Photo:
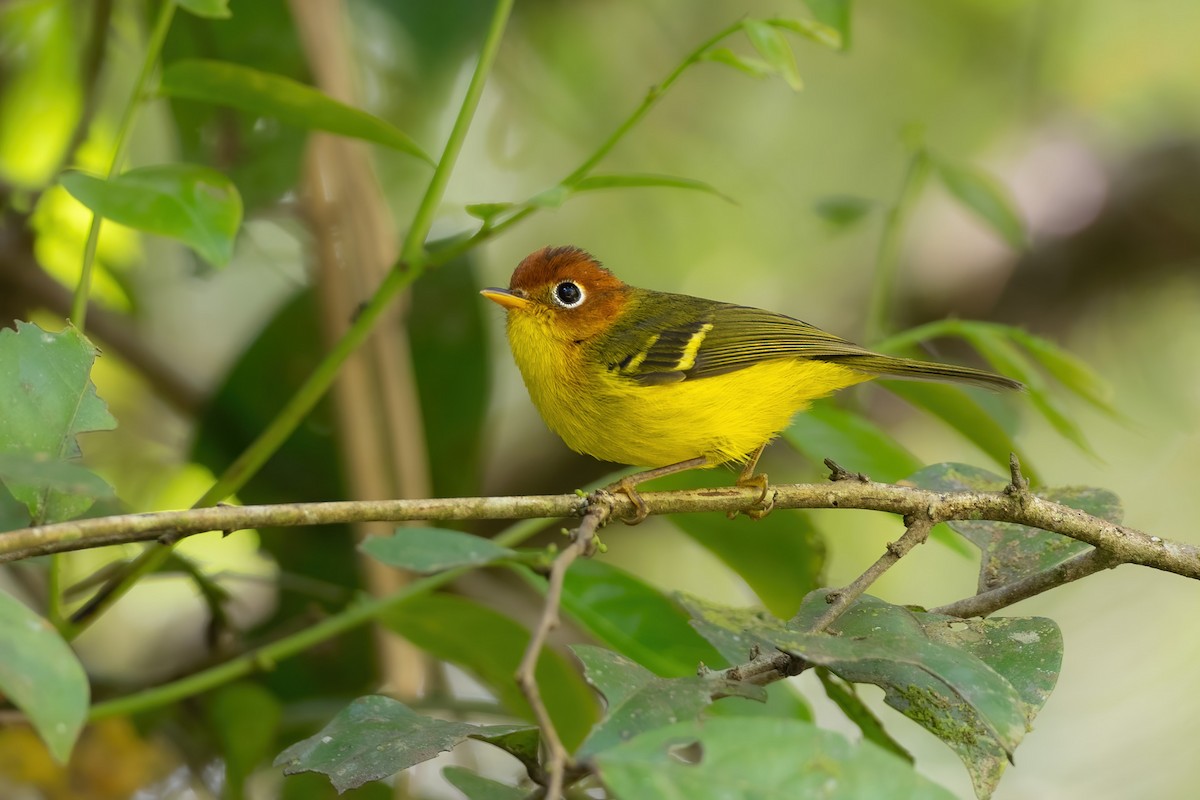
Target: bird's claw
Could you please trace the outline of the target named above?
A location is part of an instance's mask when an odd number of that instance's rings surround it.
[[[739,477],[736,483],[738,487],[748,488],[752,487],[760,489],[760,494],[753,504],[745,509],[734,510],[727,512],[727,517],[732,520],[736,518],[739,514],[743,513],[752,520],[759,520],[765,517],[773,510],[775,503],[775,493],[769,484],[768,477],[764,472],[759,474]]]
[[[650,514],[649,508],[637,490],[635,484],[627,480],[621,480],[606,488],[612,494],[620,493],[625,494],[634,506],[634,513],[630,516],[621,518],[622,522],[628,525],[637,525],[644,521]]]

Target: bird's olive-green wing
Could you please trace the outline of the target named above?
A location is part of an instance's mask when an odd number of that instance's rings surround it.
[[[871,355],[868,350],[800,321],[774,312],[677,295],[657,295],[644,299],[632,308],[599,346],[610,370],[646,384],[668,383],[723,374],[766,361],[787,358],[835,359],[839,357]]]

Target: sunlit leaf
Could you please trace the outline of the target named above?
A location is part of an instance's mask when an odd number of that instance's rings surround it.
[[[977,215],[1014,248],[1023,249],[1028,242],[1025,227],[1008,192],[992,176],[971,165],[956,163],[940,158],[933,158],[936,172],[943,184],[961,203]]]
[[[742,22],[743,29],[751,43],[775,73],[781,76],[792,89],[798,91],[803,88],[803,82],[800,76],[790,44],[776,26],[762,20],[748,19]]]
[[[224,174],[207,167],[185,164],[168,164],[133,169],[108,180],[79,172],[67,172],[60,179],[61,184],[80,202],[95,213],[120,224],[150,233],[178,239],[211,264],[224,267],[232,258],[235,240],[242,220],[242,203],[236,187]]]
[[[112,429],[117,425],[89,378],[97,351],[79,331],[70,326],[58,333],[50,333],[31,323],[16,322],[16,330],[0,328],[0,452],[0,477],[13,497],[27,507],[34,525],[73,518],[85,512],[97,499],[111,495],[111,489],[103,480],[73,462],[81,455],[76,437],[82,433]]]
[[[0,692],[25,714],[56,760],[65,765],[85,722],[89,701],[89,684],[81,664],[71,649],[51,625],[9,594],[0,591]]]
[[[800,721],[726,718],[684,722],[645,733],[596,756],[597,769],[606,787],[623,800],[661,800],[665,798],[696,800],[760,800],[764,798],[823,798],[827,800],[860,800],[864,798],[905,798],[909,800],[951,800],[954,795],[915,772],[912,767],[868,742],[853,745],[840,735]]]
[[[335,788],[341,793],[370,781],[382,779],[450,750],[468,738],[480,739],[527,728],[523,725],[478,725],[442,720],[417,714],[400,702],[387,697],[375,695],[359,698],[337,715],[318,733],[286,749],[275,759],[275,766],[282,766],[285,776],[308,771],[328,775]]]
[[[167,66],[161,80],[160,91],[169,96],[201,101],[232,107],[254,115],[272,116],[286,123],[376,143],[413,155],[430,164],[432,160],[410,137],[382,119],[334,100],[316,89],[283,76],[228,62],[196,59],[178,61]]]

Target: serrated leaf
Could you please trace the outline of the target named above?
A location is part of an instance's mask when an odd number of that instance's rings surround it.
[[[954,795],[915,772],[911,767],[868,742],[853,745],[839,735],[800,721],[726,718],[684,722],[647,732],[596,756],[597,770],[606,787],[623,800],[751,800],[819,797],[828,800],[860,800],[864,798],[905,798],[909,800],[951,800]]]
[[[181,241],[213,266],[225,266],[232,258],[235,240],[242,220],[242,202],[236,187],[225,175],[208,167],[186,164],[166,164],[133,169],[108,180],[79,172],[67,172],[59,180],[70,194],[96,214],[123,225]]]
[[[770,65],[761,60],[740,55],[725,47],[710,49],[704,53],[703,60],[724,64],[757,78],[765,77],[773,74],[774,70]]]
[[[430,574],[460,567],[477,567],[520,558],[520,554],[510,548],[499,546],[489,539],[448,529],[400,527],[389,537],[369,537],[359,545],[359,550],[387,565],[425,574]]]
[[[660,591],[625,571],[597,559],[577,560],[566,573],[562,601],[564,611],[602,643],[632,659],[660,676],[693,675],[700,662],[715,663],[720,657],[688,624],[688,615],[672,600]],[[544,581],[536,579],[537,584],[544,587]]]
[[[233,107],[251,114],[272,116],[286,123],[380,144],[414,156],[432,165],[433,161],[408,135],[378,117],[336,101],[314,88],[282,76],[223,61],[194,59],[177,61],[167,66],[163,73],[159,91],[166,95]]]
[[[641,733],[694,717],[714,702],[714,695],[734,696],[765,700],[766,692],[762,687],[747,683],[731,681],[714,676],[694,676],[679,678],[659,678],[644,668],[618,654],[599,647],[578,644],[571,649],[584,664],[586,677],[607,699],[606,717],[594,728],[577,753],[578,758],[591,758]]]
[[[654,187],[673,188],[704,192],[718,197],[732,203],[732,199],[709,184],[695,179],[653,174],[601,174],[584,177],[572,185],[571,189],[576,192],[615,188]]]
[[[228,6],[228,0],[175,0],[181,8],[197,16],[212,19],[226,19],[232,16]]]
[[[826,557],[825,539],[803,512],[771,513],[760,520],[730,520],[719,514],[670,514],[668,521],[708,550],[745,580],[766,606],[779,616],[787,617],[794,613],[805,595],[820,584]],[[725,470],[695,470],[666,477],[646,484],[647,488],[662,490],[726,487],[733,483],[733,476]]]
[[[981,549],[982,556],[978,592],[988,591],[1049,569],[1089,550],[1091,546],[1066,536],[1012,523],[985,521],[955,520],[947,524]],[[945,463],[928,466],[907,479],[916,486],[939,492],[970,491],[1002,491],[1010,480],[968,464]],[[1037,496],[1075,508],[1115,523],[1121,523],[1123,514],[1119,498],[1106,490],[1083,487],[1041,488],[1034,491]]]
[[[513,678],[530,638],[529,631],[511,618],[468,599],[440,593],[416,597],[381,615],[380,622],[433,655],[460,666],[493,691],[500,702],[514,715],[533,718],[527,701]],[[572,664],[555,650],[547,648],[540,655],[535,674],[543,699],[563,741],[571,748],[582,740],[598,716],[595,700]]]
[[[822,219],[835,228],[843,230],[848,229],[861,221],[877,206],[876,202],[866,198],[846,195],[834,195],[817,199],[814,205],[814,212]]]
[[[378,695],[359,698],[338,714],[318,733],[286,749],[275,759],[275,766],[282,766],[285,776],[307,771],[326,774],[340,793],[370,781],[382,779],[450,750],[468,738],[482,739],[529,728],[524,725],[477,725],[441,720],[417,714],[399,701]]]
[[[743,20],[742,27],[751,43],[775,73],[779,75],[795,91],[801,90],[803,85],[790,44],[777,27],[769,22],[753,19]]]
[[[51,754],[59,763],[66,764],[85,721],[89,702],[89,683],[78,658],[50,624],[7,593],[0,592],[0,692],[27,716],[33,727],[45,742]]]
[[[974,166],[951,162],[939,157],[933,159],[937,175],[947,190],[988,225],[1015,249],[1022,249],[1028,244],[1025,227],[1008,192],[995,178]]]
[[[832,29],[838,34],[839,43],[831,46],[844,50],[848,50],[851,43],[851,0],[805,0],[805,3],[818,21]]]
[[[81,333],[71,326],[58,333],[50,333],[30,323],[16,322],[16,330],[0,328],[0,409],[0,452],[4,457],[4,482],[11,495],[26,506],[35,525],[73,518],[85,512],[98,498],[112,495],[111,488],[97,477],[71,462],[81,456],[76,438],[79,434],[115,428],[116,423],[90,381],[90,371],[97,351]]]
[[[1010,453],[1019,451],[1012,437],[967,391],[957,386],[911,381],[885,381],[880,384],[889,391],[909,403],[930,413],[961,434],[979,448],[999,465],[1007,465]],[[1023,457],[1022,464],[1028,477],[1035,480],[1038,473],[1030,459]]]
[[[442,774],[446,781],[458,789],[470,800],[525,800],[530,792],[482,776],[468,769],[457,766],[450,766],[443,769]]]

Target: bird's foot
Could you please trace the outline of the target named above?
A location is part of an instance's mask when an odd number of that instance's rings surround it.
[[[644,521],[649,515],[649,508],[636,488],[637,482],[631,480],[632,475],[609,485],[605,490],[614,494],[620,493],[626,495],[634,506],[634,513],[630,516],[621,518],[621,521],[628,525],[637,525]]]
[[[775,505],[775,493],[768,482],[768,476],[764,473],[749,475],[743,474],[736,480],[736,486],[744,488],[756,488],[760,489],[760,495],[751,506],[745,509],[736,510],[727,512],[727,517],[734,520],[739,514],[743,513],[752,520],[760,520],[769,514]]]

